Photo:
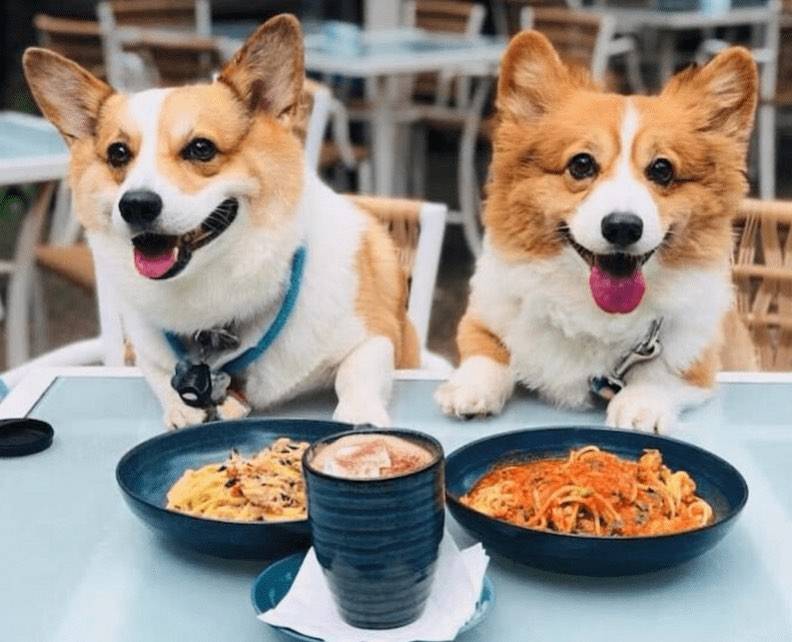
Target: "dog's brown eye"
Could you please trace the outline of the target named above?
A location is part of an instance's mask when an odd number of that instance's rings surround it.
[[[674,170],[673,166],[669,160],[664,158],[656,158],[646,169],[646,176],[652,181],[662,186],[666,186],[670,184],[674,177]]]
[[[581,153],[574,156],[568,163],[568,169],[571,176],[577,180],[581,180],[592,177],[597,173],[598,169],[595,159],[589,153]]]
[[[108,146],[106,154],[107,154],[107,159],[110,165],[117,168],[125,165],[131,160],[131,153],[127,145],[121,142],[114,142]]]
[[[186,145],[182,152],[182,157],[186,160],[205,162],[212,160],[217,153],[217,149],[213,142],[205,138],[195,138]]]

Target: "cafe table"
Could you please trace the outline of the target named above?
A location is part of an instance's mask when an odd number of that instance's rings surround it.
[[[383,195],[392,195],[404,180],[406,161],[399,158],[397,141],[398,113],[409,102],[410,96],[405,94],[400,78],[423,73],[435,73],[476,75],[476,70],[491,71],[496,68],[506,47],[506,39],[501,37],[445,34],[404,27],[360,32],[360,40],[356,45],[344,40],[343,36],[333,39],[326,30],[307,34],[305,40],[305,66],[308,71],[325,76],[336,76],[367,81],[372,112],[371,127],[374,178],[376,193]],[[218,37],[224,56],[229,57],[242,45],[246,36],[256,27],[250,22],[213,24],[213,34]]]
[[[163,430],[159,405],[136,368],[44,369],[25,378],[0,405],[0,417],[29,416],[50,421],[56,432],[51,448],[33,456],[0,460],[0,640],[7,642],[219,642],[259,642],[278,639],[269,627],[256,619],[249,597],[251,582],[267,563],[260,561],[230,561],[191,553],[149,531],[126,507],[114,478],[115,464],[128,449]],[[784,642],[792,639],[792,474],[792,375],[733,374],[722,377],[718,392],[710,402],[684,415],[673,435],[713,451],[737,466],[748,482],[751,498],[733,530],[715,549],[683,566],[642,576],[607,578],[573,577],[534,570],[502,558],[492,558],[488,572],[494,585],[495,601],[489,616],[475,629],[458,638],[463,642],[562,641]],[[393,424],[429,432],[441,441],[447,453],[471,440],[505,431],[535,426],[601,424],[603,413],[558,410],[520,393],[498,418],[460,422],[443,417],[431,399],[438,382],[407,371],[395,383],[392,405]],[[330,418],[333,398],[319,395],[272,411],[271,416]],[[474,543],[449,517],[449,530],[462,547]]]

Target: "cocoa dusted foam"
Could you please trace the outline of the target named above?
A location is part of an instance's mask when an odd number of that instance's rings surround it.
[[[347,435],[325,446],[317,452],[311,463],[313,469],[333,476],[352,479],[380,479],[402,475],[428,466],[433,460],[432,453],[410,441],[396,436],[377,434]]]

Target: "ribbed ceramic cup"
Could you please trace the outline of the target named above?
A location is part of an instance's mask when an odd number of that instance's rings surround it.
[[[355,627],[369,629],[387,629],[406,625],[418,619],[423,612],[431,587],[444,526],[444,453],[439,442],[426,434],[405,430],[355,430],[323,438],[306,451],[302,462],[307,486],[309,521],[315,551],[342,618]],[[426,449],[433,457],[427,466],[399,476],[373,480],[347,479],[329,475],[312,468],[311,461],[319,448],[345,435],[380,434],[402,438]]]

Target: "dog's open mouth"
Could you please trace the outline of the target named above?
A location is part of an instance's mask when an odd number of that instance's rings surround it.
[[[625,314],[630,313],[638,307],[645,293],[646,286],[641,267],[649,260],[655,250],[639,255],[619,252],[604,254],[595,254],[575,241],[568,228],[563,226],[561,232],[570,245],[590,267],[589,285],[595,302],[604,312]]]
[[[239,202],[234,198],[229,198],[220,203],[204,221],[194,230],[178,236],[146,232],[139,234],[132,239],[134,250],[134,263],[137,270],[142,276],[156,280],[163,280],[171,278],[183,271],[191,259],[194,252],[212,241],[222,234],[236,218]]]

